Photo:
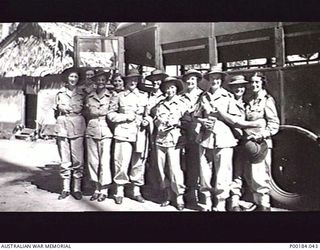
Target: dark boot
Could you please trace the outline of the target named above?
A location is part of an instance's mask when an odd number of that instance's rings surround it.
[[[81,184],[81,179],[79,178],[74,178],[74,184],[73,182],[74,186],[73,189],[74,191],[72,195],[76,200],[80,200],[82,199]]]
[[[164,192],[163,202],[162,202],[160,206],[162,207],[166,207],[166,206],[170,205],[171,195],[171,190],[170,188],[166,188]]]
[[[58,198],[59,200],[67,198],[70,194],[70,187],[71,179],[67,178],[65,179],[63,179],[63,190],[59,196]]]
[[[67,198],[70,194],[70,192],[68,191],[62,191],[58,198],[60,200]]]
[[[177,208],[180,212],[181,211],[185,208],[183,197],[183,195],[178,195],[177,198]]]
[[[117,185],[116,188],[116,194],[114,196],[115,203],[119,205],[122,204],[124,195],[124,186],[120,185]]]

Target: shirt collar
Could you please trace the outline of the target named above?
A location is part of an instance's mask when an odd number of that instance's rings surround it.
[[[170,105],[171,104],[176,103],[174,104],[179,104],[179,100],[180,100],[178,95],[175,95],[171,100],[167,100],[166,98],[166,103]]]
[[[162,95],[163,94],[161,90],[159,89],[158,88],[157,92],[152,92],[151,91],[150,96],[153,96],[157,97]]]
[[[223,88],[221,88],[217,89],[214,93],[211,93],[209,90],[206,94],[209,99],[214,100],[221,97],[222,96],[228,96],[228,91]]]
[[[249,97],[249,100],[254,100],[252,99],[261,100],[267,95],[267,91],[264,89],[262,89],[258,94],[256,98],[254,95],[255,94],[251,94]]]
[[[96,91],[92,91],[89,95],[89,97],[93,97],[99,100],[100,99],[104,98],[106,96],[110,97],[112,95],[110,91],[109,90],[105,88],[106,89],[102,90],[102,92],[100,96],[100,98],[97,92]]]
[[[131,91],[127,89],[123,91],[125,92],[124,95],[126,96],[132,93],[133,94],[137,95],[138,97],[139,92],[138,88],[136,88],[132,91]]]
[[[189,97],[194,97],[199,95],[203,92],[199,89],[201,88],[195,87],[197,88],[192,89],[191,92],[187,92],[182,95],[186,96],[189,100],[191,98]]]
[[[63,86],[59,92],[62,93],[64,93],[68,95],[70,97],[74,95],[77,95],[82,94],[81,90],[77,87],[73,90],[71,90],[64,86],[64,88]]]

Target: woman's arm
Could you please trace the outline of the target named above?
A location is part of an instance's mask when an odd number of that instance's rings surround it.
[[[236,128],[244,128],[242,129],[249,128],[262,128],[266,126],[266,121],[263,119],[259,119],[255,121],[247,121],[246,122],[245,117],[235,116],[228,113],[220,110],[218,109],[217,111],[219,116],[226,122],[232,126]]]

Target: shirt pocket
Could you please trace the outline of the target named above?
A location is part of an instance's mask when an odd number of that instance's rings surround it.
[[[112,137],[112,133],[106,121],[104,120],[100,120],[99,123],[101,131],[101,136],[104,137]]]
[[[70,119],[70,123],[72,124],[74,132],[74,135],[84,135],[86,128],[86,126],[84,118],[81,116],[78,116],[74,117],[69,117]]]
[[[258,119],[264,118],[264,109],[262,107],[258,106],[252,108],[248,110],[247,109],[246,115],[246,119],[250,121],[254,121]]]
[[[97,128],[97,124],[93,123],[95,122],[89,121],[88,125],[86,129],[86,134],[90,136],[94,136],[98,134]]]
[[[97,115],[99,110],[99,104],[90,102],[86,105],[91,115]]]
[[[82,108],[83,106],[83,100],[81,96],[75,96],[74,98],[73,96],[70,102],[70,106],[73,110],[77,110]]]

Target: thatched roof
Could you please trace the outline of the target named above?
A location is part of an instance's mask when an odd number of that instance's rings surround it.
[[[20,23],[15,32],[11,34],[0,43],[0,76],[4,76],[8,77],[25,75],[30,76],[43,76],[49,74],[54,74],[61,73],[64,69],[73,65],[74,36],[86,36],[97,35],[85,30],[68,25],[64,23]]]

